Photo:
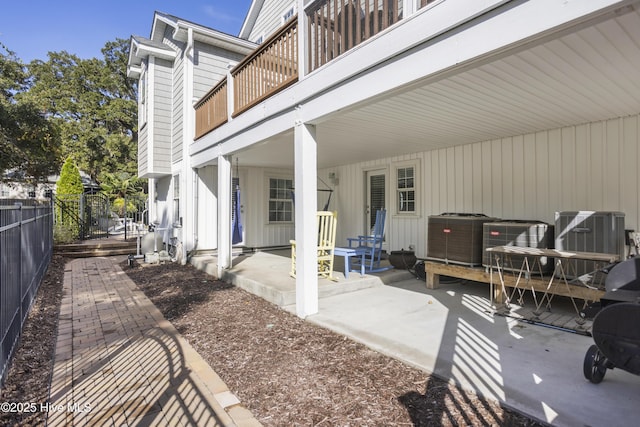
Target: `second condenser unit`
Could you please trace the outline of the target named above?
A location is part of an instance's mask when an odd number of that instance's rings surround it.
[[[622,261],[625,256],[625,214],[621,212],[587,211],[566,211],[555,213],[555,249],[567,251],[615,254],[619,255]],[[576,270],[570,269],[566,273],[569,278],[578,277],[594,272],[599,266],[592,261],[585,261],[575,260],[572,265]]]
[[[552,226],[543,222],[536,221],[514,220],[502,221],[485,223],[483,226],[483,266],[490,267],[492,263],[495,265],[492,254],[486,251],[487,248],[502,246],[528,247],[542,249],[548,249],[553,248],[554,234]],[[537,257],[533,259],[529,258],[530,270],[535,272],[548,273],[553,269],[553,262],[552,258],[546,257]],[[509,270],[520,270],[523,266],[524,256],[512,255],[502,260],[502,267]]]

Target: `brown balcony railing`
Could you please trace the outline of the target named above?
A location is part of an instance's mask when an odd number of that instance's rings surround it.
[[[255,51],[230,71],[233,78],[234,96],[234,117],[268,97],[296,82],[298,78],[298,49],[297,16],[293,16],[281,29],[268,39]]]
[[[227,122],[228,118],[227,97],[227,79],[225,77],[200,100],[195,104],[196,124],[195,139],[199,138],[216,128]]]
[[[309,69],[314,70],[399,21],[402,17],[402,0],[317,0],[306,9],[309,22]]]
[[[316,0],[305,9],[308,19],[308,43],[307,48],[310,72],[314,70],[389,27],[403,18],[403,0]],[[297,16],[294,16],[279,30],[230,71],[233,82],[233,118],[260,102],[294,83],[298,80],[298,35]],[[229,115],[227,99],[229,89],[225,78],[203,97],[196,105],[196,139],[227,122]],[[419,7],[423,7],[435,0],[420,0]]]

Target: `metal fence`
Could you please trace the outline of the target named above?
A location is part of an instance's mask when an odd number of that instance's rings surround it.
[[[50,262],[53,248],[53,211],[51,202],[39,202],[32,200],[0,200],[0,380],[4,381],[10,359],[14,351],[30,308],[34,300],[41,282]]]

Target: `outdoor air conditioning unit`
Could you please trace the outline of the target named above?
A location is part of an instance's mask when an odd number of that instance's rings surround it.
[[[563,251],[588,252],[615,254],[620,255],[620,260],[624,260],[626,240],[624,212],[579,211],[555,212],[555,249]],[[564,272],[568,278],[577,278],[595,271],[598,267],[594,261],[571,260],[571,268]]]
[[[488,267],[495,266],[495,261],[491,258],[495,256],[485,250],[488,248],[502,246],[528,247],[542,249],[549,249],[553,248],[554,237],[553,226],[539,221],[510,220],[508,221],[491,222],[483,224],[483,266]],[[553,259],[548,257],[538,257],[535,265],[529,265],[532,272],[550,273],[553,269]],[[523,265],[524,257],[517,255],[512,255],[503,261],[504,270],[519,271]],[[529,262],[535,262],[531,258]]]
[[[484,223],[498,220],[481,214],[456,213],[444,213],[440,215],[429,216],[428,221],[427,259],[471,266],[478,266],[482,264],[482,235]]]

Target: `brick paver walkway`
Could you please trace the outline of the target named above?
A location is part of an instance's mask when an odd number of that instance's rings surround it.
[[[219,377],[117,265],[118,258],[87,258],[70,261],[66,266],[55,361],[50,394],[48,425],[53,426],[139,426],[143,425],[200,426],[255,426],[260,424],[228,389]]]

